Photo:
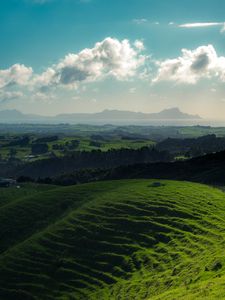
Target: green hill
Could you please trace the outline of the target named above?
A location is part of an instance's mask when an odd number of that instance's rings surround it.
[[[222,191],[203,185],[185,182],[142,180],[120,180],[122,181],[101,182],[63,188],[54,188],[50,190],[36,192],[31,195],[22,194],[12,201],[6,202],[0,208],[0,300],[27,300],[31,299],[50,300],[56,299],[65,300],[117,300],[135,300],[210,299],[225,299],[224,279],[225,275],[225,196]]]
[[[10,188],[1,188],[0,191],[0,207],[7,205],[11,202],[16,201],[18,201],[19,198],[22,198],[28,196],[32,194],[32,195],[49,190],[52,190],[57,187],[53,185],[42,184],[30,183],[18,183],[18,186],[17,186]]]

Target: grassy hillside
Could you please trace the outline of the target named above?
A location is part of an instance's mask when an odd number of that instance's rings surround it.
[[[160,185],[151,180],[125,180],[121,181],[103,182],[55,189],[20,198],[0,208],[0,299],[46,299],[115,300],[144,299],[148,300],[197,299],[225,299],[223,279],[225,275],[225,196],[223,192],[207,186],[192,183],[169,181],[160,181]]]
[[[27,183],[19,183],[18,186],[13,187],[9,188],[0,188],[0,207],[7,205],[11,202],[16,201],[18,201],[19,198],[21,198],[32,195],[49,190],[56,188],[56,186],[52,185],[43,184]],[[18,187],[19,185],[19,189]]]

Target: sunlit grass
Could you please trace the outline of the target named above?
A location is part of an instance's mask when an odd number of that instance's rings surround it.
[[[157,181],[156,185],[153,180],[126,180],[118,181],[93,183],[73,187],[59,188],[20,198],[0,208],[0,288],[0,299],[88,299],[92,300],[141,299],[167,300],[178,299],[223,299],[223,283],[221,279],[225,274],[225,222],[225,197],[223,192],[208,186],[184,182],[168,181]]]

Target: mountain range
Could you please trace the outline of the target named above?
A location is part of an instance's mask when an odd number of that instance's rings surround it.
[[[25,114],[17,110],[6,110],[0,111],[0,123],[51,123],[55,124],[62,123],[69,123],[73,124],[77,123],[84,124],[120,123],[129,123],[145,122],[153,120],[198,120],[202,118],[197,115],[192,115],[182,112],[181,112],[179,108],[169,108],[161,111],[157,113],[147,113],[127,111],[113,110],[105,110],[101,112],[95,113],[75,113],[61,114],[54,116],[44,116],[32,114]]]

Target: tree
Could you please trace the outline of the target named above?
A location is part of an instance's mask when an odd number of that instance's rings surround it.
[[[9,157],[9,159],[14,159],[17,153],[17,150],[13,148],[12,147],[9,151],[9,155],[8,153]]]
[[[36,155],[43,154],[47,153],[49,149],[47,144],[43,143],[39,143],[41,144],[33,144],[31,150],[33,155]]]

